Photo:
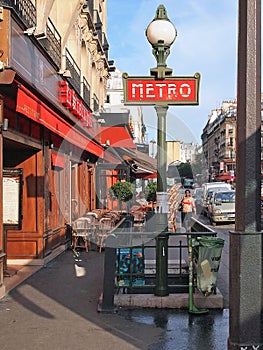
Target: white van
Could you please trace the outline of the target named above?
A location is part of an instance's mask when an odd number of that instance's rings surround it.
[[[215,225],[220,222],[234,222],[235,220],[235,195],[236,195],[234,190],[228,190],[230,191],[226,191],[214,192],[211,197],[210,201],[208,205],[208,216],[212,225],[216,226]]]
[[[216,187],[223,187],[230,190],[232,189],[232,186],[229,184],[225,182],[211,182],[207,183],[204,183],[202,186],[203,194],[203,198],[205,198],[207,194],[208,190],[212,189]]]
[[[211,183],[206,183],[202,185],[202,213],[205,215],[207,215],[208,211],[208,204],[210,199],[213,192],[220,191],[227,191],[232,189],[232,187],[231,185],[224,182],[209,182]]]

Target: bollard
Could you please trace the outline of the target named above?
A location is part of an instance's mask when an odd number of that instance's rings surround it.
[[[105,244],[104,261],[104,271],[103,288],[102,299],[98,306],[98,312],[107,313],[116,313],[117,311],[116,307],[114,303],[115,281],[116,259],[116,237],[113,233],[107,237]]]

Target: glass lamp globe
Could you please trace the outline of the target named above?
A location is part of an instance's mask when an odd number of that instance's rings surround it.
[[[158,44],[161,40],[165,46],[169,46],[174,42],[176,38],[177,32],[174,26],[169,20],[161,19],[156,19],[158,20],[153,20],[148,26],[146,30],[146,34],[147,38],[151,45],[158,45]]]

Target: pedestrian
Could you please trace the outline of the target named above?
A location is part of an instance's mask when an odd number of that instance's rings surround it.
[[[196,215],[196,211],[195,202],[194,198],[191,195],[190,190],[186,189],[188,190],[185,190],[185,194],[181,199],[180,203],[181,205],[181,221],[182,225],[186,230],[188,233],[190,230],[190,218],[194,215]]]

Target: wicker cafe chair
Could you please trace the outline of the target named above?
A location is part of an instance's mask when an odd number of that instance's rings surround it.
[[[96,238],[98,227],[99,229],[99,224],[98,215],[96,213],[92,212],[87,212],[85,215],[85,219],[86,217],[89,221],[89,229],[88,227],[90,240],[93,244],[96,240]]]
[[[98,214],[95,212],[87,211],[84,216],[85,217],[93,217],[94,219],[98,219]]]
[[[73,222],[72,225],[72,247],[75,251],[76,248],[85,248],[87,253],[89,251],[90,243],[90,221],[89,219],[85,217],[81,217]]]
[[[144,213],[141,211],[136,211],[132,213],[132,214],[134,218],[134,225],[133,225],[135,229],[141,232],[142,230],[143,232],[144,224]]]
[[[99,222],[99,227],[97,237],[97,247],[100,253],[102,250],[105,246],[105,241],[108,235],[110,230],[114,227],[114,221],[111,219],[113,218],[104,217],[106,218],[101,218]]]

